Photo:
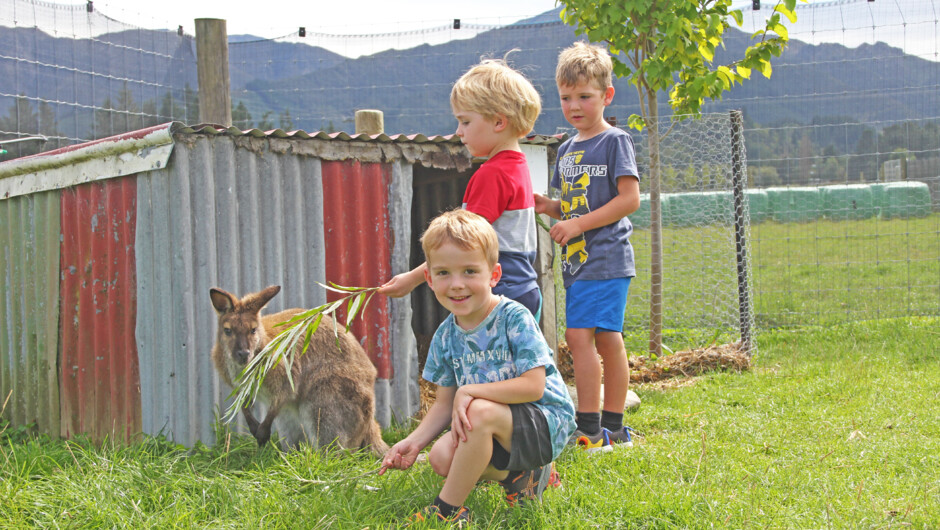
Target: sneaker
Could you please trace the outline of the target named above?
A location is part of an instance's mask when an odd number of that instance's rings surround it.
[[[577,429],[572,436],[573,442],[581,449],[588,453],[611,451],[613,448],[610,436],[611,432],[602,427],[599,433],[592,435],[587,434]]]
[[[531,500],[541,500],[542,494],[549,486],[557,488],[562,486],[561,481],[553,462],[539,468],[540,469],[524,471],[510,480],[500,481],[500,485],[505,489],[507,503],[511,506],[520,505]]]
[[[633,445],[631,433],[632,429],[624,425],[619,431],[613,431],[609,433],[609,438],[614,448],[632,447]]]
[[[464,528],[469,526],[469,510],[463,506],[459,507],[450,517],[445,517],[437,506],[430,505],[411,516],[408,521],[408,526],[423,522],[434,522],[445,523],[458,528]]]

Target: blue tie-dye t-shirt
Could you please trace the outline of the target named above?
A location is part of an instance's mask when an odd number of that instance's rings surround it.
[[[501,381],[517,377],[530,370],[544,365],[546,374],[546,387],[542,397],[533,403],[544,413],[549,429],[554,459],[558,457],[576,426],[574,406],[565,384],[554,362],[552,354],[531,313],[519,303],[502,296],[500,301],[483,322],[472,330],[465,330],[458,326],[452,314],[438,328],[432,340],[422,377],[429,382],[446,387]]]

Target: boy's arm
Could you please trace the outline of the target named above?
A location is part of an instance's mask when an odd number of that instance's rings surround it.
[[[636,211],[640,207],[639,180],[635,176],[619,176],[617,180],[618,190],[618,195],[599,208],[582,216],[562,221],[553,225],[550,230],[550,235],[555,242],[563,246],[571,239],[587,231],[611,224]]]
[[[438,386],[435,401],[424,418],[411,434],[390,448],[383,458],[382,465],[379,474],[383,474],[388,468],[397,469],[407,469],[412,466],[421,450],[425,447],[450,424],[454,398],[457,387],[446,387]]]
[[[467,416],[467,410],[473,399],[479,398],[498,403],[509,404],[534,402],[541,398],[544,393],[546,382],[546,373],[544,365],[529,370],[514,378],[495,382],[465,385],[458,388],[453,398],[453,418],[451,422],[451,426],[455,436],[461,440],[466,440],[466,431],[473,430]]]
[[[418,266],[414,269],[397,275],[381,286],[377,292],[390,297],[400,298],[410,293],[417,287],[425,281],[425,277],[424,273],[427,268],[426,262]]]

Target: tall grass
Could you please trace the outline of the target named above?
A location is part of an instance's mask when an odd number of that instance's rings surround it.
[[[467,501],[479,528],[940,528],[940,318],[910,318],[766,332],[759,335],[760,353],[749,372],[712,374],[673,385],[635,387],[644,403],[626,419],[641,434],[634,448],[594,457],[567,449],[558,462],[565,488],[547,493],[543,504],[508,510],[496,485],[482,485]],[[376,476],[377,461],[369,455],[304,451],[283,454],[270,445],[259,451],[251,437],[220,432],[218,444],[187,449],[160,438],[142,437],[130,446],[54,440],[7,426],[0,435],[0,527],[139,528],[393,528],[436,496],[442,482],[425,464],[408,471]],[[407,425],[385,431],[389,443],[404,437],[412,426]]]

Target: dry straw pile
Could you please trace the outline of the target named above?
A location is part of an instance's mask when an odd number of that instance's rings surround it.
[[[751,360],[738,342],[720,345],[713,345],[703,348],[682,351],[662,357],[654,362],[643,356],[630,356],[629,361],[631,370],[630,379],[631,383],[651,383],[679,377],[691,377],[712,371],[730,371],[741,372],[749,369]],[[557,359],[559,370],[567,383],[574,384],[574,375],[570,351],[565,343],[559,343]]]
[[[654,362],[643,356],[630,356],[629,361],[631,372],[630,380],[632,384],[655,383],[693,377],[710,371],[729,371],[740,372],[750,369],[750,358],[741,347],[741,343],[731,343],[684,351],[662,357]],[[566,383],[570,385],[574,384],[573,366],[570,351],[565,343],[559,343],[556,357],[559,370]],[[421,403],[418,417],[422,419],[435,400],[435,386],[420,378],[419,382]]]

